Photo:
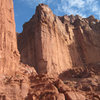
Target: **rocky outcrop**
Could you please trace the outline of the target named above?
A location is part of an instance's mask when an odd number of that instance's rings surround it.
[[[61,16],[58,17],[53,14],[51,10],[47,5],[41,4],[37,7],[35,15],[31,18],[29,22],[25,23],[23,26],[23,31],[22,33],[18,35],[18,48],[21,55],[21,62],[22,62],[31,66],[34,66],[37,72],[40,73],[45,73],[52,74],[52,75],[61,73],[66,70],[74,67],[78,67],[83,66],[85,67],[92,64],[96,64],[100,63],[100,36],[99,32],[100,21],[91,16],[87,18],[83,18],[79,16],[78,15],[74,16],[73,15],[69,16],[66,15],[61,17]]]
[[[40,74],[42,75],[38,75],[33,73],[29,73],[24,70],[23,73],[20,69],[20,72],[16,72],[18,73],[14,76],[4,76],[0,77],[1,81],[0,82],[0,99],[3,100],[68,100],[66,99],[71,100],[85,100],[85,95],[80,92],[76,92],[72,90],[71,89],[69,86],[67,86],[59,79],[52,78],[46,75]]]
[[[15,29],[15,23],[14,16],[13,5],[13,1],[11,0],[0,0],[0,73],[6,73],[4,74],[16,72],[15,71],[18,63],[19,55],[17,48],[16,34]]]
[[[60,77],[62,80],[61,80],[58,78],[51,77],[47,75],[43,74],[37,74],[34,69],[33,67],[33,69],[30,67],[23,65],[22,66],[24,67],[20,67],[19,71],[18,69],[15,75],[1,75],[0,73],[0,99],[3,100],[100,100],[100,73],[97,71],[100,70],[100,66],[90,67],[90,71],[88,68],[87,71],[82,69],[83,68],[70,69],[69,72],[65,72],[64,78],[66,78],[66,79],[62,79],[63,77]]]

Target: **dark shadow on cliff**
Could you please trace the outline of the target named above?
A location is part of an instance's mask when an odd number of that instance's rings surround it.
[[[62,72],[59,76],[60,79],[64,81],[69,80],[75,80],[75,82],[78,78],[80,80],[86,78],[93,77],[95,75],[100,75],[100,64],[99,63],[97,64],[90,64],[86,67],[87,66],[83,67],[76,67]]]
[[[79,28],[75,28],[74,30],[73,28],[74,38],[73,36],[74,42],[70,45],[68,46],[70,55],[72,62],[73,67],[77,67],[80,66],[78,67],[85,66],[86,66],[85,55],[84,56],[84,51],[82,45],[83,47],[82,42],[85,42],[82,40],[84,40],[80,32]]]
[[[64,81],[69,80],[69,81],[74,80],[76,81],[77,79],[81,80],[82,78],[86,78],[91,77],[91,73],[89,73],[87,69],[83,69],[83,67],[79,67],[81,68],[70,69],[63,72],[59,75],[59,78]]]

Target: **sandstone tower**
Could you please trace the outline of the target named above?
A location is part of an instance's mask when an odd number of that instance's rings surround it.
[[[18,58],[17,44],[16,39],[15,24],[13,6],[13,0],[0,0],[0,72],[4,73],[8,73],[11,72],[11,74],[13,69],[14,71],[17,65],[18,61],[17,61],[19,57]]]

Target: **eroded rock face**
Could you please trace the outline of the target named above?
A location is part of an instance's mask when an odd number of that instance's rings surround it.
[[[23,28],[24,28],[22,33],[18,36],[18,46],[21,56],[21,61],[24,63],[28,64],[32,66],[34,66],[38,73],[59,73],[69,68],[71,68],[72,64],[71,58],[69,52],[67,43],[65,40],[66,35],[66,31],[64,26],[60,20],[53,14],[50,8],[48,8],[48,6],[42,4],[37,7],[35,15],[34,15],[30,21],[24,24]]]
[[[31,66],[34,66],[38,73],[47,73],[52,74],[56,73],[58,74],[70,68],[78,66],[86,66],[90,64],[96,64],[100,62],[100,40],[99,27],[100,21],[95,19],[92,15],[88,18],[82,18],[79,16],[78,15],[74,16],[73,15],[69,16],[66,15],[61,17],[60,16],[58,17],[53,14],[50,8],[47,7],[49,6],[42,4],[41,4],[37,7],[35,15],[31,18],[31,20],[23,25],[23,31],[22,33],[18,35],[18,48],[21,55],[21,60],[22,62]]]
[[[21,56],[21,63],[18,62],[19,57],[17,49],[15,28],[13,8],[13,4],[12,0],[4,0],[0,2],[0,58],[0,100],[100,100],[100,65],[99,60],[100,54],[99,49],[100,51],[100,35],[99,33],[100,21],[96,20],[93,16],[84,19],[79,16],[72,16],[74,15],[68,16],[58,17],[54,15],[50,9],[45,5],[41,4],[38,6],[35,14],[30,21],[24,24],[24,28],[22,33],[18,37],[18,46]],[[39,74],[44,73],[52,74],[54,77],[44,74]],[[60,72],[59,78],[54,76],[55,73],[59,74]],[[29,67],[33,65],[35,67]],[[16,73],[13,76],[12,73]]]
[[[14,14],[13,9],[13,1],[11,0],[0,0],[0,73],[7,73],[11,72],[10,73],[14,72],[17,66],[19,57],[17,47],[16,37],[15,28]]]

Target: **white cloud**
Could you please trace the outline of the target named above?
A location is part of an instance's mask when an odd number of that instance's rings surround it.
[[[71,0],[68,0],[69,5],[72,7],[73,6],[79,8],[80,8],[84,7],[85,1],[81,0],[73,0],[75,1]]]
[[[35,6],[40,3],[45,3],[49,4],[53,2],[53,0],[20,0],[24,2],[25,2],[32,7],[35,5]]]
[[[98,17],[99,19],[100,17],[100,6],[99,5],[100,1],[98,0],[60,0],[62,1],[61,4],[58,4],[58,8],[60,9],[55,9],[59,11],[57,12],[61,12],[61,11],[68,14],[74,14],[74,15],[78,14],[84,17],[86,17],[92,14]]]
[[[29,5],[31,6],[29,7],[36,7],[39,3],[43,3],[47,4],[52,7],[52,4],[54,8],[53,9],[54,13],[58,15],[61,14],[69,14],[67,15],[74,14],[74,15],[78,14],[84,17],[88,16],[92,14],[98,17],[99,19],[100,17],[100,1],[98,0],[20,0],[24,2],[25,2]],[[55,6],[57,7],[54,7]]]

